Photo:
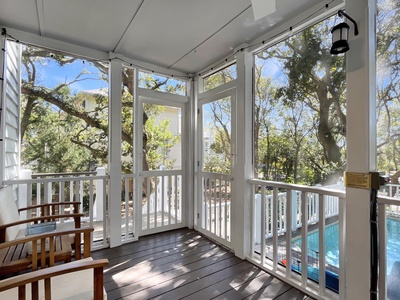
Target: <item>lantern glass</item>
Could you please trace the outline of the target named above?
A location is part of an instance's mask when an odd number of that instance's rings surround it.
[[[331,30],[332,36],[332,43],[331,54],[338,54],[347,52],[349,49],[348,39],[349,31],[349,26],[345,23],[341,23],[337,25]]]

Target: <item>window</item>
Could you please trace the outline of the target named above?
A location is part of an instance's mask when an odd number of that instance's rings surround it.
[[[67,54],[31,46],[26,46],[22,49],[21,114],[21,164],[39,173],[74,172],[87,171],[94,166],[106,163],[108,150],[108,64],[100,61],[91,61]]]
[[[277,44],[259,52],[255,56],[255,88],[254,133],[255,177],[262,179],[310,185],[320,184],[325,185],[335,184],[340,180],[345,168],[346,159],[345,155],[346,135],[346,80],[344,56],[333,56],[329,53],[330,47],[330,32],[335,20],[335,16],[305,30]]]
[[[148,89],[175,94],[179,95],[186,96],[187,90],[187,82],[179,79],[167,77],[160,75],[152,73],[148,73],[140,70],[139,75],[139,87],[142,88]]]
[[[206,91],[210,90],[234,80],[236,80],[237,76],[236,64],[233,64],[212,74],[206,77],[204,77],[203,81],[204,87],[204,91]]]

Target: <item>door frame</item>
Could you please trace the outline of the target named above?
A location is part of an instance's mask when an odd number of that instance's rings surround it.
[[[187,125],[186,108],[189,97],[185,96],[177,95],[139,88],[138,99],[138,104],[136,107],[138,111],[135,124],[137,129],[136,131],[137,135],[135,138],[137,147],[135,163],[135,184],[136,188],[135,215],[136,220],[135,225],[139,237],[142,236],[180,228],[187,226],[186,221],[186,210],[188,206],[186,202],[188,198],[187,196],[188,192],[186,188],[187,172],[187,142]],[[143,127],[143,107],[144,103],[181,108],[181,158],[182,166],[180,170],[155,170],[143,171],[143,152],[140,150],[143,149],[143,141],[142,137]],[[163,226],[157,226],[150,228],[142,229],[142,222],[143,221],[142,214],[143,210],[142,201],[142,178],[149,176],[163,176],[165,175],[176,176],[181,176],[181,180],[180,185],[181,189],[180,193],[181,201],[181,222],[173,224],[164,225],[164,221],[160,224]]]
[[[196,203],[197,213],[197,223],[196,230],[224,245],[230,249],[233,249],[233,242],[234,238],[232,222],[232,217],[234,217],[235,205],[234,178],[236,164],[237,152],[236,115],[236,103],[237,99],[236,90],[236,86],[231,82],[222,87],[228,87],[221,91],[221,87],[216,89],[217,93],[211,93],[214,91],[209,91],[199,95],[198,108],[197,136],[198,140],[198,167],[196,184],[197,183]],[[231,100],[231,170],[230,174],[222,174],[206,172],[203,171],[203,164],[204,160],[203,153],[204,146],[203,139],[203,105],[229,97]],[[204,199],[203,182],[204,175],[208,175],[217,180],[230,181],[230,192],[231,194],[229,232],[230,232],[229,239],[225,237],[221,237],[221,233],[218,235],[206,229],[207,225],[203,227],[203,222],[206,212],[203,215],[203,210],[202,208]]]

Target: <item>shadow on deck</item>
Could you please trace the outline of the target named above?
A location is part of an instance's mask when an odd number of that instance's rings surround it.
[[[105,286],[109,299],[248,299],[311,299],[306,295],[289,285],[277,279],[248,262],[238,258],[230,251],[220,246],[193,230],[181,229],[142,237],[136,242],[128,243],[116,248],[97,250],[92,253],[93,258],[108,258],[110,262],[109,266],[105,268]]]

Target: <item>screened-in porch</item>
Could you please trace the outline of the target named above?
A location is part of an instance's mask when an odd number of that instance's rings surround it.
[[[309,0],[295,1],[166,1],[156,0],[80,2],[66,3],[20,0],[3,3],[0,13],[0,25],[2,29],[0,147],[0,188],[11,187],[17,207],[57,202],[80,202],[82,227],[94,227],[91,237],[92,257],[107,257],[111,263],[105,270],[105,286],[110,298],[219,299],[307,299],[397,299],[400,295],[396,274],[400,260],[399,143],[398,131],[399,115],[398,2],[389,0],[325,1]],[[332,27],[346,21],[349,50],[340,56],[332,54]],[[72,211],[73,205],[66,204],[59,210]],[[39,208],[28,213],[37,217],[42,213]],[[381,186],[374,181],[375,175],[382,177]]]

